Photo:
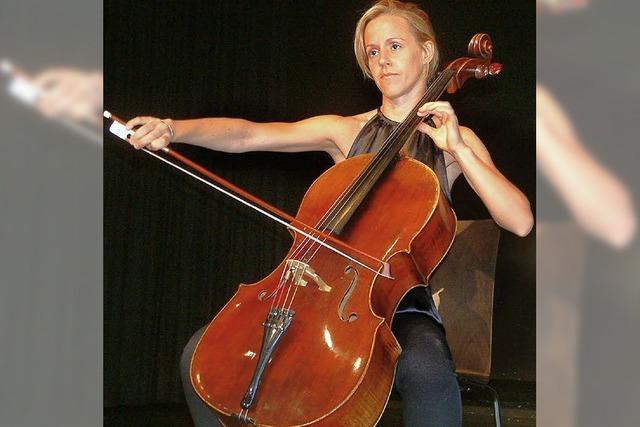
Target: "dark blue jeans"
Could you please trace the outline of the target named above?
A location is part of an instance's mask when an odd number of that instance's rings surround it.
[[[403,350],[398,362],[394,383],[394,387],[402,395],[404,425],[411,427],[425,426],[444,427],[457,427],[461,425],[461,399],[454,367],[446,340],[443,327],[431,317],[422,313],[397,313],[393,323],[393,331]],[[181,360],[181,374],[186,400],[196,427],[214,427],[219,425],[213,412],[200,400],[191,384],[189,373],[190,361],[196,345],[205,328],[203,328],[194,334],[185,347]]]

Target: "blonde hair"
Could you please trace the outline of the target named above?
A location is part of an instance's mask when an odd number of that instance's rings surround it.
[[[438,48],[434,31],[428,15],[414,3],[402,2],[395,0],[381,0],[368,9],[362,16],[358,22],[356,27],[354,39],[354,49],[356,58],[359,66],[366,77],[373,79],[368,63],[368,56],[366,52],[364,41],[364,33],[367,25],[374,19],[382,15],[391,15],[403,17],[410,25],[416,38],[421,45],[428,41],[432,41],[434,46],[434,52],[433,57],[429,64],[427,79],[437,70],[439,59]]]

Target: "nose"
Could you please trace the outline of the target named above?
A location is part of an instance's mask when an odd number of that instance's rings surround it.
[[[378,56],[379,65],[382,66],[390,64],[386,54],[387,53],[382,53],[385,51],[381,50]]]

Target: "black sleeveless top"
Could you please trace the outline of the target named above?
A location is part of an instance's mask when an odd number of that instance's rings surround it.
[[[444,153],[434,143],[429,136],[420,132],[414,132],[403,148],[411,157],[423,163],[432,169],[437,175],[441,189],[451,203],[450,191],[445,166]],[[366,123],[355,139],[347,158],[362,154],[377,152],[391,132],[400,124],[385,117],[379,109],[376,114]],[[431,287],[416,287],[407,293],[400,303],[396,312],[422,312],[434,318],[438,323],[443,324],[431,294]]]
[[[449,185],[446,173],[446,167],[443,151],[436,146],[429,136],[420,132],[416,131],[405,144],[403,150],[407,152],[409,156],[423,163],[433,170],[437,176],[442,190],[451,204],[451,198]],[[362,154],[377,152],[391,132],[400,124],[391,120],[384,116],[382,112],[378,109],[377,113],[367,122],[357,136],[353,144],[347,157],[351,157]]]

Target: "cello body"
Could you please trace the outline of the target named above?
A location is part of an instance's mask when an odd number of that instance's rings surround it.
[[[198,343],[191,364],[191,379],[196,392],[216,413],[225,426],[259,425],[264,426],[374,426],[381,416],[391,391],[396,363],[401,349],[390,330],[393,314],[402,297],[412,288],[428,283],[428,278],[447,253],[455,236],[456,217],[440,190],[436,173],[418,161],[402,156],[388,168],[384,177],[369,194],[337,237],[348,245],[390,263],[392,280],[363,268],[346,258],[318,245],[304,251],[305,237],[295,232],[293,246],[286,258],[272,273],[257,283],[240,285],[238,291],[212,321]],[[310,187],[303,199],[296,218],[307,224],[316,224],[371,161],[373,155],[362,155],[341,162],[322,174]],[[250,404],[242,407],[266,344],[264,323],[269,323],[271,310],[280,304],[289,316],[289,322],[264,364]],[[296,281],[282,279],[303,257],[305,263]]]

